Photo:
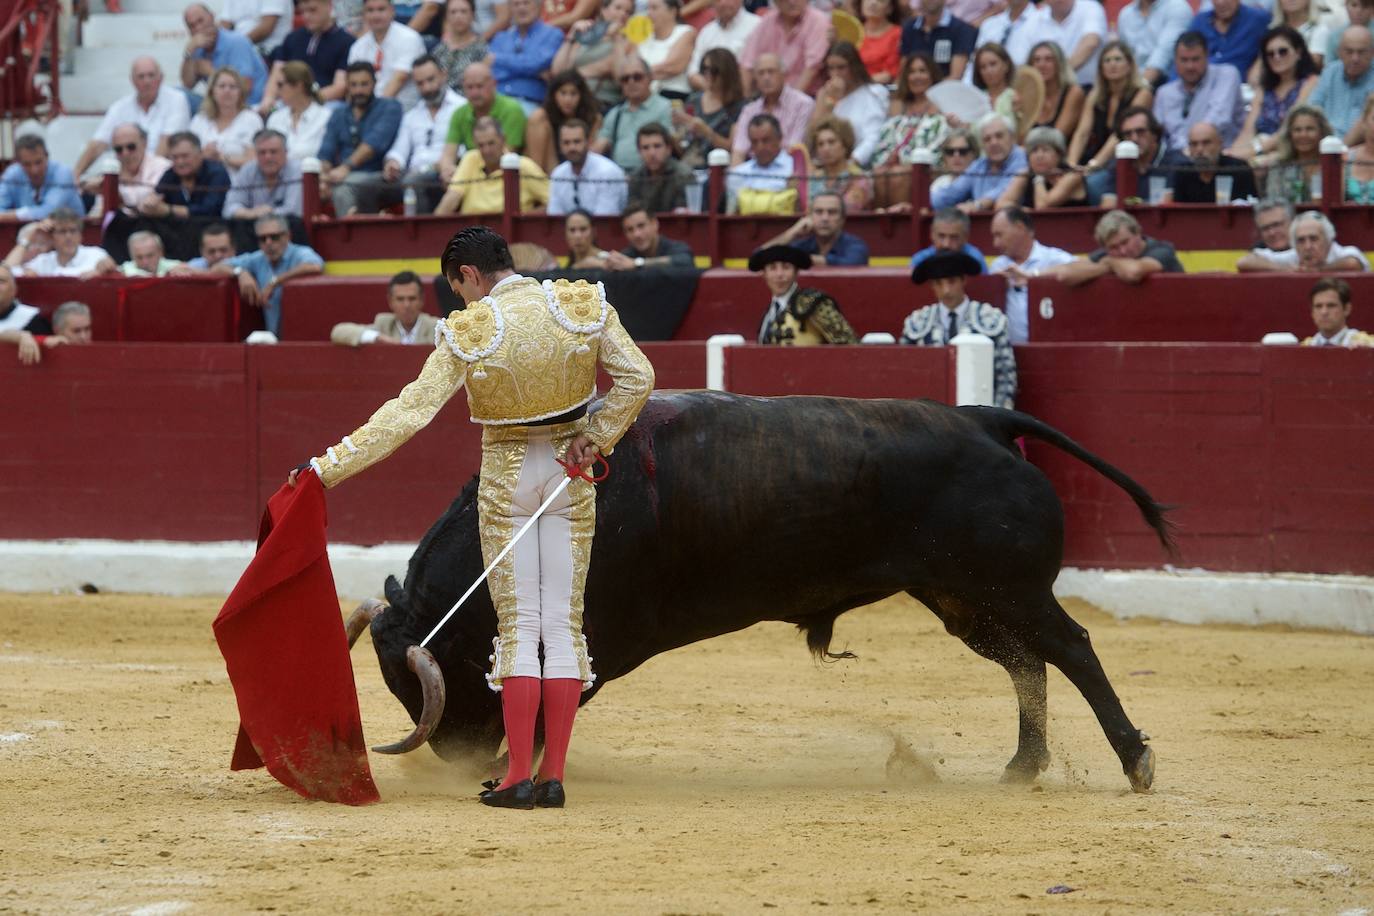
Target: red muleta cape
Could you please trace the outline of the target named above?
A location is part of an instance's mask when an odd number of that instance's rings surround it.
[[[266,767],[273,777],[302,796],[353,805],[369,804],[381,800],[368,764],[352,667],[327,551],[324,488],[315,473],[303,473],[296,488],[284,486],[270,499],[261,523],[257,552],[212,625],[235,692],[241,723],[231,765],[232,770]]]

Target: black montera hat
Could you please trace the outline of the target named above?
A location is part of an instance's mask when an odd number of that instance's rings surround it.
[[[750,257],[748,267],[752,272],[761,272],[767,264],[781,261],[795,265],[800,270],[810,269],[812,265],[812,256],[791,245],[774,245],[756,250]]]
[[[911,276],[913,283],[921,284],[934,279],[958,276],[975,276],[981,274],[982,270],[976,259],[964,252],[940,251],[918,263]]]

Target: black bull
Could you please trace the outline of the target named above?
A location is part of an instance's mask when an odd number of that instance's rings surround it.
[[[1089,634],[1062,609],[1051,592],[1062,562],[1063,513],[1057,496],[1043,473],[1023,459],[1013,440],[1022,435],[1042,440],[1076,457],[1122,487],[1169,551],[1173,546],[1164,511],[1139,484],[1050,427],[1024,414],[989,408],[953,408],[927,401],[746,397],[706,392],[655,394],[611,458],[614,473],[598,489],[596,539],[586,588],[585,631],[598,680],[582,701],[659,653],[773,619],[800,627],[813,654],[825,655],[839,614],[903,591],[918,599],[975,652],[1007,668],[1019,701],[1019,741],[1005,778],[1031,780],[1046,767],[1046,661],[1058,667],[1089,702],[1134,789],[1144,791],[1153,780],[1153,754],[1125,713],[1089,642]],[[349,625],[355,635],[366,617],[385,680],[418,725],[410,737],[387,750],[410,750],[426,740],[445,759],[496,752],[503,734],[499,697],[485,683],[497,620],[488,592],[481,587],[434,639],[432,663],[415,647],[482,571],[474,480],[424,536],[410,562],[404,586],[387,579],[388,608],[373,601]]]

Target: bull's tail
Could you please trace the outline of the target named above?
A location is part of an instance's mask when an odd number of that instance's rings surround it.
[[[959,410],[970,413],[982,427],[1009,448],[1014,448],[1014,440],[1019,437],[1031,437],[1047,443],[1082,461],[1122,489],[1137,506],[1145,521],[1155,532],[1162,546],[1171,558],[1177,559],[1179,554],[1173,535],[1176,526],[1166,515],[1173,507],[1156,502],[1146,489],[1122,471],[1086,449],[1064,434],[1032,416],[1016,411],[984,407],[964,407]]]

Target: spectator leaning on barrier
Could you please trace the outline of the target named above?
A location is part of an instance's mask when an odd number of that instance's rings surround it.
[[[931,245],[913,254],[910,259],[909,267],[914,270],[921,262],[939,252],[962,252],[974,259],[980,266],[980,273],[987,273],[986,257],[979,249],[969,243],[971,221],[967,214],[960,210],[951,207],[938,210],[933,214],[931,226]]]
[[[253,224],[260,250],[234,256],[218,263],[211,270],[215,273],[238,275],[241,296],[247,305],[262,309],[267,330],[276,335],[279,331],[280,324],[282,285],[290,279],[322,273],[324,261],[311,247],[291,243],[287,219],[278,215],[258,217]]]
[[[730,169],[727,178],[728,210],[745,214],[770,213],[795,213],[798,196],[796,188],[792,186],[794,163],[790,154],[784,155],[781,130],[777,119],[767,114],[760,114],[751,119],[747,126],[752,158]]]
[[[1206,40],[1210,63],[1215,64],[1229,64],[1242,74],[1247,74],[1261,51],[1261,40],[1269,25],[1269,18],[1266,12],[1236,0],[1213,0],[1213,8],[1196,14],[1188,29],[1200,32]]]
[[[421,279],[413,271],[403,271],[391,277],[387,289],[387,302],[389,311],[377,314],[370,325],[344,322],[334,325],[329,338],[334,344],[354,347],[371,344],[410,344],[433,345],[437,318],[423,312],[424,299]]]
[[[775,54],[763,54],[758,58],[753,71],[754,86],[759,97],[743,106],[735,123],[732,144],[732,163],[739,164],[746,160],[751,144],[747,126],[762,114],[771,115],[780,126],[783,146],[788,147],[805,142],[809,121],[816,102],[812,97],[786,84],[784,80],[781,59]]]
[[[464,155],[447,190],[434,211],[439,215],[458,213],[467,215],[501,213],[505,206],[501,159],[503,154],[510,151],[503,134],[501,124],[493,118],[487,117],[478,121],[474,131],[476,147]],[[519,188],[520,212],[535,212],[547,205],[550,193],[548,178],[534,161],[525,156],[519,156]]]
[[[1189,28],[1194,13],[1187,0],[1133,0],[1118,13],[1117,27],[1120,40],[1131,49],[1146,81],[1153,85],[1159,85],[1168,76],[1177,39]]]
[[[790,245],[767,245],[755,251],[749,259],[749,270],[761,274],[771,295],[769,306],[763,317],[758,336],[758,343],[767,345],[806,346],[825,344],[856,344],[859,340],[833,298],[819,289],[799,287],[797,280],[799,271],[811,268],[811,256]]]
[[[1185,272],[1173,245],[1167,242],[1146,237],[1136,219],[1125,211],[1112,210],[1100,218],[1094,232],[1096,241],[1101,247],[1089,255],[1088,260],[1079,259],[1041,272],[1072,286],[1082,285],[1101,277],[1111,275],[1127,283],[1141,283],[1151,274],[1159,272],[1181,273]]]
[[[1136,144],[1139,152],[1134,165],[1138,176],[1137,197],[1158,204],[1167,204],[1173,200],[1173,189],[1179,167],[1188,167],[1188,159],[1182,152],[1169,147],[1161,126],[1150,110],[1143,108],[1129,108],[1121,113],[1118,129],[1119,139]],[[1089,198],[1099,198],[1103,208],[1112,209],[1118,204],[1115,162],[1109,168],[1088,177]],[[1153,200],[1152,182],[1162,182],[1162,189],[1157,200]]]
[[[811,196],[808,213],[782,233],[766,242],[762,247],[791,246],[811,256],[812,260],[828,266],[852,266],[867,265],[870,257],[869,247],[862,239],[843,230],[846,216],[844,202],[840,195],[829,191]]]
[[[750,35],[739,58],[741,68],[746,71],[755,70],[763,55],[775,55],[785,65],[785,81],[787,85],[809,95],[814,95],[822,82],[822,68],[831,27],[831,17],[820,9],[810,6],[806,0],[773,0],[773,14],[763,17]]]
[[[1198,31],[1187,31],[1179,38],[1175,46],[1174,61],[1177,77],[1160,87],[1154,101],[1153,112],[1164,129],[1170,147],[1181,149],[1187,145],[1189,128],[1198,123],[1212,124],[1222,133],[1223,144],[1230,144],[1239,133],[1245,117],[1245,107],[1241,92],[1241,74],[1232,66],[1225,64],[1208,65],[1206,39]]]
[[[76,211],[68,208],[58,208],[45,220],[30,224],[20,231],[17,243],[3,261],[17,275],[47,277],[58,276],[88,278],[118,269],[113,260],[101,247],[81,245],[83,221]]]
[[[265,128],[253,137],[254,160],[243,166],[233,181],[222,208],[222,216],[227,219],[252,219],[272,213],[303,217],[302,170],[299,161],[287,157],[285,137],[277,131]]]
[[[492,37],[489,43],[491,69],[500,92],[519,101],[526,116],[544,101],[547,89],[545,78],[564,39],[563,31],[539,20],[540,4],[535,0],[507,0],[511,19],[510,26]]]
[[[581,208],[597,216],[619,216],[625,208],[627,198],[626,175],[613,160],[589,150],[590,125],[578,118],[569,118],[560,126],[558,140],[562,161],[553,170],[548,198],[548,214],[564,215]]]
[[[282,43],[291,30],[293,14],[291,0],[224,0],[220,21],[222,27],[232,30],[245,37],[268,58]]]
[[[1338,136],[1343,137],[1347,145],[1354,145],[1363,141],[1360,117],[1365,100],[1374,90],[1374,38],[1368,26],[1352,25],[1343,30],[1338,48],[1339,60],[1326,64],[1316,89],[1309,98],[1309,103],[1325,112]]]
[[[47,345],[52,346],[66,344],[85,345],[93,342],[92,314],[88,305],[78,301],[67,301],[58,306],[54,311],[50,320],[56,342]]]
[[[364,61],[349,64],[347,73],[348,105],[335,109],[331,116],[319,152],[319,159],[330,166],[322,176],[322,190],[331,191],[336,215],[341,218],[359,213],[377,212],[383,186],[380,180],[384,154],[395,141],[402,115],[401,105],[394,99],[377,96],[375,92],[376,78],[372,65]]]
[[[413,60],[425,54],[424,39],[416,32],[407,26],[395,21],[395,10],[391,0],[365,0],[362,13],[366,29],[349,49],[347,73],[352,73],[351,66],[360,62],[369,63],[373,68],[375,77],[374,92],[379,97],[396,100],[407,110],[419,102],[419,96],[410,76]],[[350,86],[346,90],[346,98],[352,99],[353,91]]]
[[[475,123],[482,118],[491,117],[500,123],[507,142],[514,149],[521,149],[524,145],[526,118],[519,101],[496,92],[496,83],[486,63],[472,63],[463,72],[462,86],[466,104],[460,106],[451,118],[446,140],[439,164],[440,178],[447,182],[452,178],[460,151],[468,153],[477,147],[472,133]]]
[[[130,256],[129,260],[120,265],[119,269],[126,277],[164,277],[177,268],[184,266],[182,262],[166,258],[162,240],[156,233],[149,231],[137,231],[130,235],[127,243]]]
[[[403,199],[404,193],[399,186],[414,187],[418,213],[431,213],[445,187],[438,171],[452,117],[465,100],[448,86],[447,73],[432,56],[425,54],[413,61],[411,75],[422,101],[403,115],[395,140],[385,156],[382,177],[391,186],[384,194],[387,203],[395,203]]]
[[[695,258],[690,248],[686,243],[666,238],[661,235],[658,219],[642,207],[632,204],[622,217],[622,229],[629,244],[619,252],[608,252],[606,259],[606,268],[613,270],[626,270],[663,267],[690,268],[695,267]]]
[[[0,176],[0,222],[28,222],[45,218],[58,208],[63,207],[84,215],[85,208],[77,188],[72,171],[64,165],[51,159],[43,138],[32,134],[18,136],[14,143],[16,161],[10,164]]]
[[[1294,214],[1294,206],[1286,200],[1265,198],[1255,205],[1254,212],[1257,242],[1250,251],[1237,262],[1237,271],[1242,272],[1252,272],[1272,270],[1271,260],[1276,253],[1291,250],[1290,227]]]
[[[231,182],[224,166],[203,157],[199,139],[191,132],[181,132],[170,138],[170,154],[172,165],[160,178],[153,194],[147,196],[140,202],[139,212],[146,216],[157,218],[221,217]]]
[[[981,265],[963,252],[941,252],[921,262],[912,272],[912,283],[931,283],[937,302],[914,311],[904,320],[900,336],[900,343],[924,346],[948,346],[959,334],[976,333],[991,339],[994,346],[993,406],[1013,409],[1018,386],[1016,366],[1009,336],[1009,321],[1007,315],[991,305],[971,300],[966,293],[966,277],[978,275]]]
[[[903,57],[920,52],[929,53],[943,71],[937,79],[958,79],[962,77],[975,48],[979,32],[973,25],[952,15],[946,8],[944,0],[919,0],[919,14],[907,21],[901,31],[900,52]]]
[[[596,151],[614,160],[624,171],[629,172],[639,165],[638,134],[640,127],[650,123],[671,124],[671,106],[667,99],[650,91],[650,74],[647,64],[635,53],[631,53],[619,60],[615,73],[625,100],[609,110],[603,122],[600,133],[593,146]]]
[[[166,148],[165,139],[173,133],[189,129],[190,113],[185,94],[163,84],[163,71],[154,57],[135,57],[131,69],[131,80],[136,92],[116,100],[106,111],[100,124],[78,159],[72,171],[79,178],[112,143],[115,129],[124,124],[136,124],[143,130],[154,150],[165,154]],[[96,175],[86,190],[99,192],[100,177]]]
[[[1032,217],[1028,211],[1020,207],[1003,207],[994,215],[991,226],[993,242],[1000,255],[992,261],[991,272],[1005,277],[1007,284],[1005,311],[1009,321],[1009,337],[1012,344],[1026,343],[1029,339],[1028,282],[1049,269],[1072,262],[1074,258],[1072,254],[1062,249],[1041,244],[1035,238]]]
[[[1188,154],[1192,164],[1192,169],[1181,169],[1175,174],[1174,201],[1181,203],[1206,203],[1227,204],[1232,201],[1252,199],[1258,196],[1253,173],[1245,161],[1222,153],[1222,138],[1215,126],[1207,123],[1193,124],[1188,133]],[[1218,178],[1229,178],[1229,192],[1223,195],[1219,186]]]
[[[1347,324],[1352,308],[1350,286],[1341,278],[1323,278],[1315,284],[1309,294],[1312,317],[1317,332],[1302,341],[1304,346],[1330,346],[1350,348],[1363,347],[1374,347],[1374,335],[1354,329]]]
[[[200,255],[185,263],[189,271],[208,271],[216,265],[237,255],[230,228],[222,223],[212,223],[202,230],[200,240]]]
[[[1252,272],[1275,271],[1296,271],[1325,273],[1338,272],[1357,272],[1370,270],[1368,260],[1358,247],[1339,244],[1336,240],[1334,226],[1326,216],[1316,211],[1304,211],[1292,219],[1289,225],[1291,247],[1286,251],[1271,252],[1263,256],[1254,255],[1247,258],[1246,270]]]
[[[327,0],[299,0],[295,7],[301,16],[302,26],[290,32],[271,55],[272,66],[268,83],[258,110],[265,117],[271,112],[279,91],[278,82],[287,63],[299,61],[308,67],[322,99],[327,101],[342,100],[346,97],[346,70],[349,52],[356,39],[334,22],[332,4]]]
[[[185,9],[183,17],[189,36],[183,55],[181,78],[183,87],[189,91],[222,67],[230,67],[240,74],[248,84],[248,104],[254,106],[259,104],[266,87],[267,68],[259,52],[245,36],[220,27],[216,22],[213,14],[203,3],[193,3]]]
[[[652,213],[667,212],[687,208],[686,189],[696,184],[696,175],[675,154],[672,138],[664,124],[653,123],[642,126],[636,135],[642,165],[628,174],[628,198],[641,204]]]
[[[1004,116],[992,112],[979,120],[978,128],[983,154],[949,185],[931,193],[931,205],[936,209],[955,206],[964,211],[991,210],[1013,178],[1028,172],[1028,162],[1024,150],[1016,145],[1013,129]]]
[[[92,340],[90,308],[80,302],[65,302],[55,310],[50,321],[41,316],[37,308],[20,303],[15,299],[16,288],[13,275],[8,267],[0,266],[0,343],[12,343],[16,345],[18,359],[22,365],[35,365],[42,361],[42,350],[65,344],[90,344]]]

